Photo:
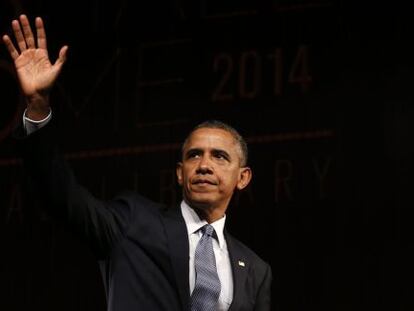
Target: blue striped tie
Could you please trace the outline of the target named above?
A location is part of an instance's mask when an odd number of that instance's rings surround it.
[[[214,229],[211,225],[208,224],[201,228],[203,235],[197,245],[195,253],[195,267],[196,275],[195,286],[191,298],[191,311],[200,311],[217,310],[217,304],[221,289],[220,281],[217,273],[216,264],[213,248],[213,240],[216,236]]]

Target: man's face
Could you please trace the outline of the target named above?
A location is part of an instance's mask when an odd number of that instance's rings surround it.
[[[235,188],[242,189],[249,183],[251,176],[251,170],[247,167],[240,167],[241,152],[240,147],[233,137],[231,133],[221,129],[209,128],[201,128],[194,131],[190,136],[183,149],[183,153],[182,162],[177,164],[177,174],[178,182],[183,188],[184,199],[194,208],[201,210],[215,211],[223,214],[226,210]]]

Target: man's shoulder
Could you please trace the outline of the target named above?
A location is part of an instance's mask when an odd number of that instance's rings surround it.
[[[124,190],[111,200],[116,203],[114,205],[124,206],[120,210],[125,210],[129,215],[129,217],[134,218],[138,217],[139,218],[145,217],[145,215],[155,217],[159,219],[172,216],[175,217],[182,218],[179,206],[179,204],[172,204],[168,205],[164,203],[158,202],[144,195],[132,190]]]
[[[157,211],[161,211],[166,209],[167,207],[166,205],[155,201],[135,191],[129,190],[125,190],[121,192],[114,198],[114,201],[123,202],[127,203],[129,205],[135,209],[145,209]]]

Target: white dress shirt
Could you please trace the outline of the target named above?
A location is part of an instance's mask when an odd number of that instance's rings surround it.
[[[26,109],[23,114],[23,126],[26,131],[26,134],[29,135],[47,124],[50,120],[52,115],[52,111],[51,108],[47,117],[41,120],[37,121],[30,119],[26,116],[26,113],[27,109]]]
[[[213,248],[215,256],[218,275],[220,280],[221,288],[219,299],[218,311],[227,311],[229,308],[233,298],[233,279],[230,259],[225,238],[223,233],[226,217],[225,215],[222,218],[210,224],[214,227],[218,240],[213,239]],[[181,211],[185,221],[188,233],[189,241],[189,276],[190,294],[194,290],[195,282],[195,264],[194,260],[196,247],[202,235],[200,228],[207,224],[206,220],[201,220],[195,211],[184,201],[181,202]]]

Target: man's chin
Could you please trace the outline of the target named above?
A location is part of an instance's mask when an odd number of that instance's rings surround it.
[[[186,201],[190,206],[191,207],[198,209],[205,210],[211,208],[214,204],[213,200],[210,198],[204,198],[200,196],[198,196],[196,197],[186,198]]]

